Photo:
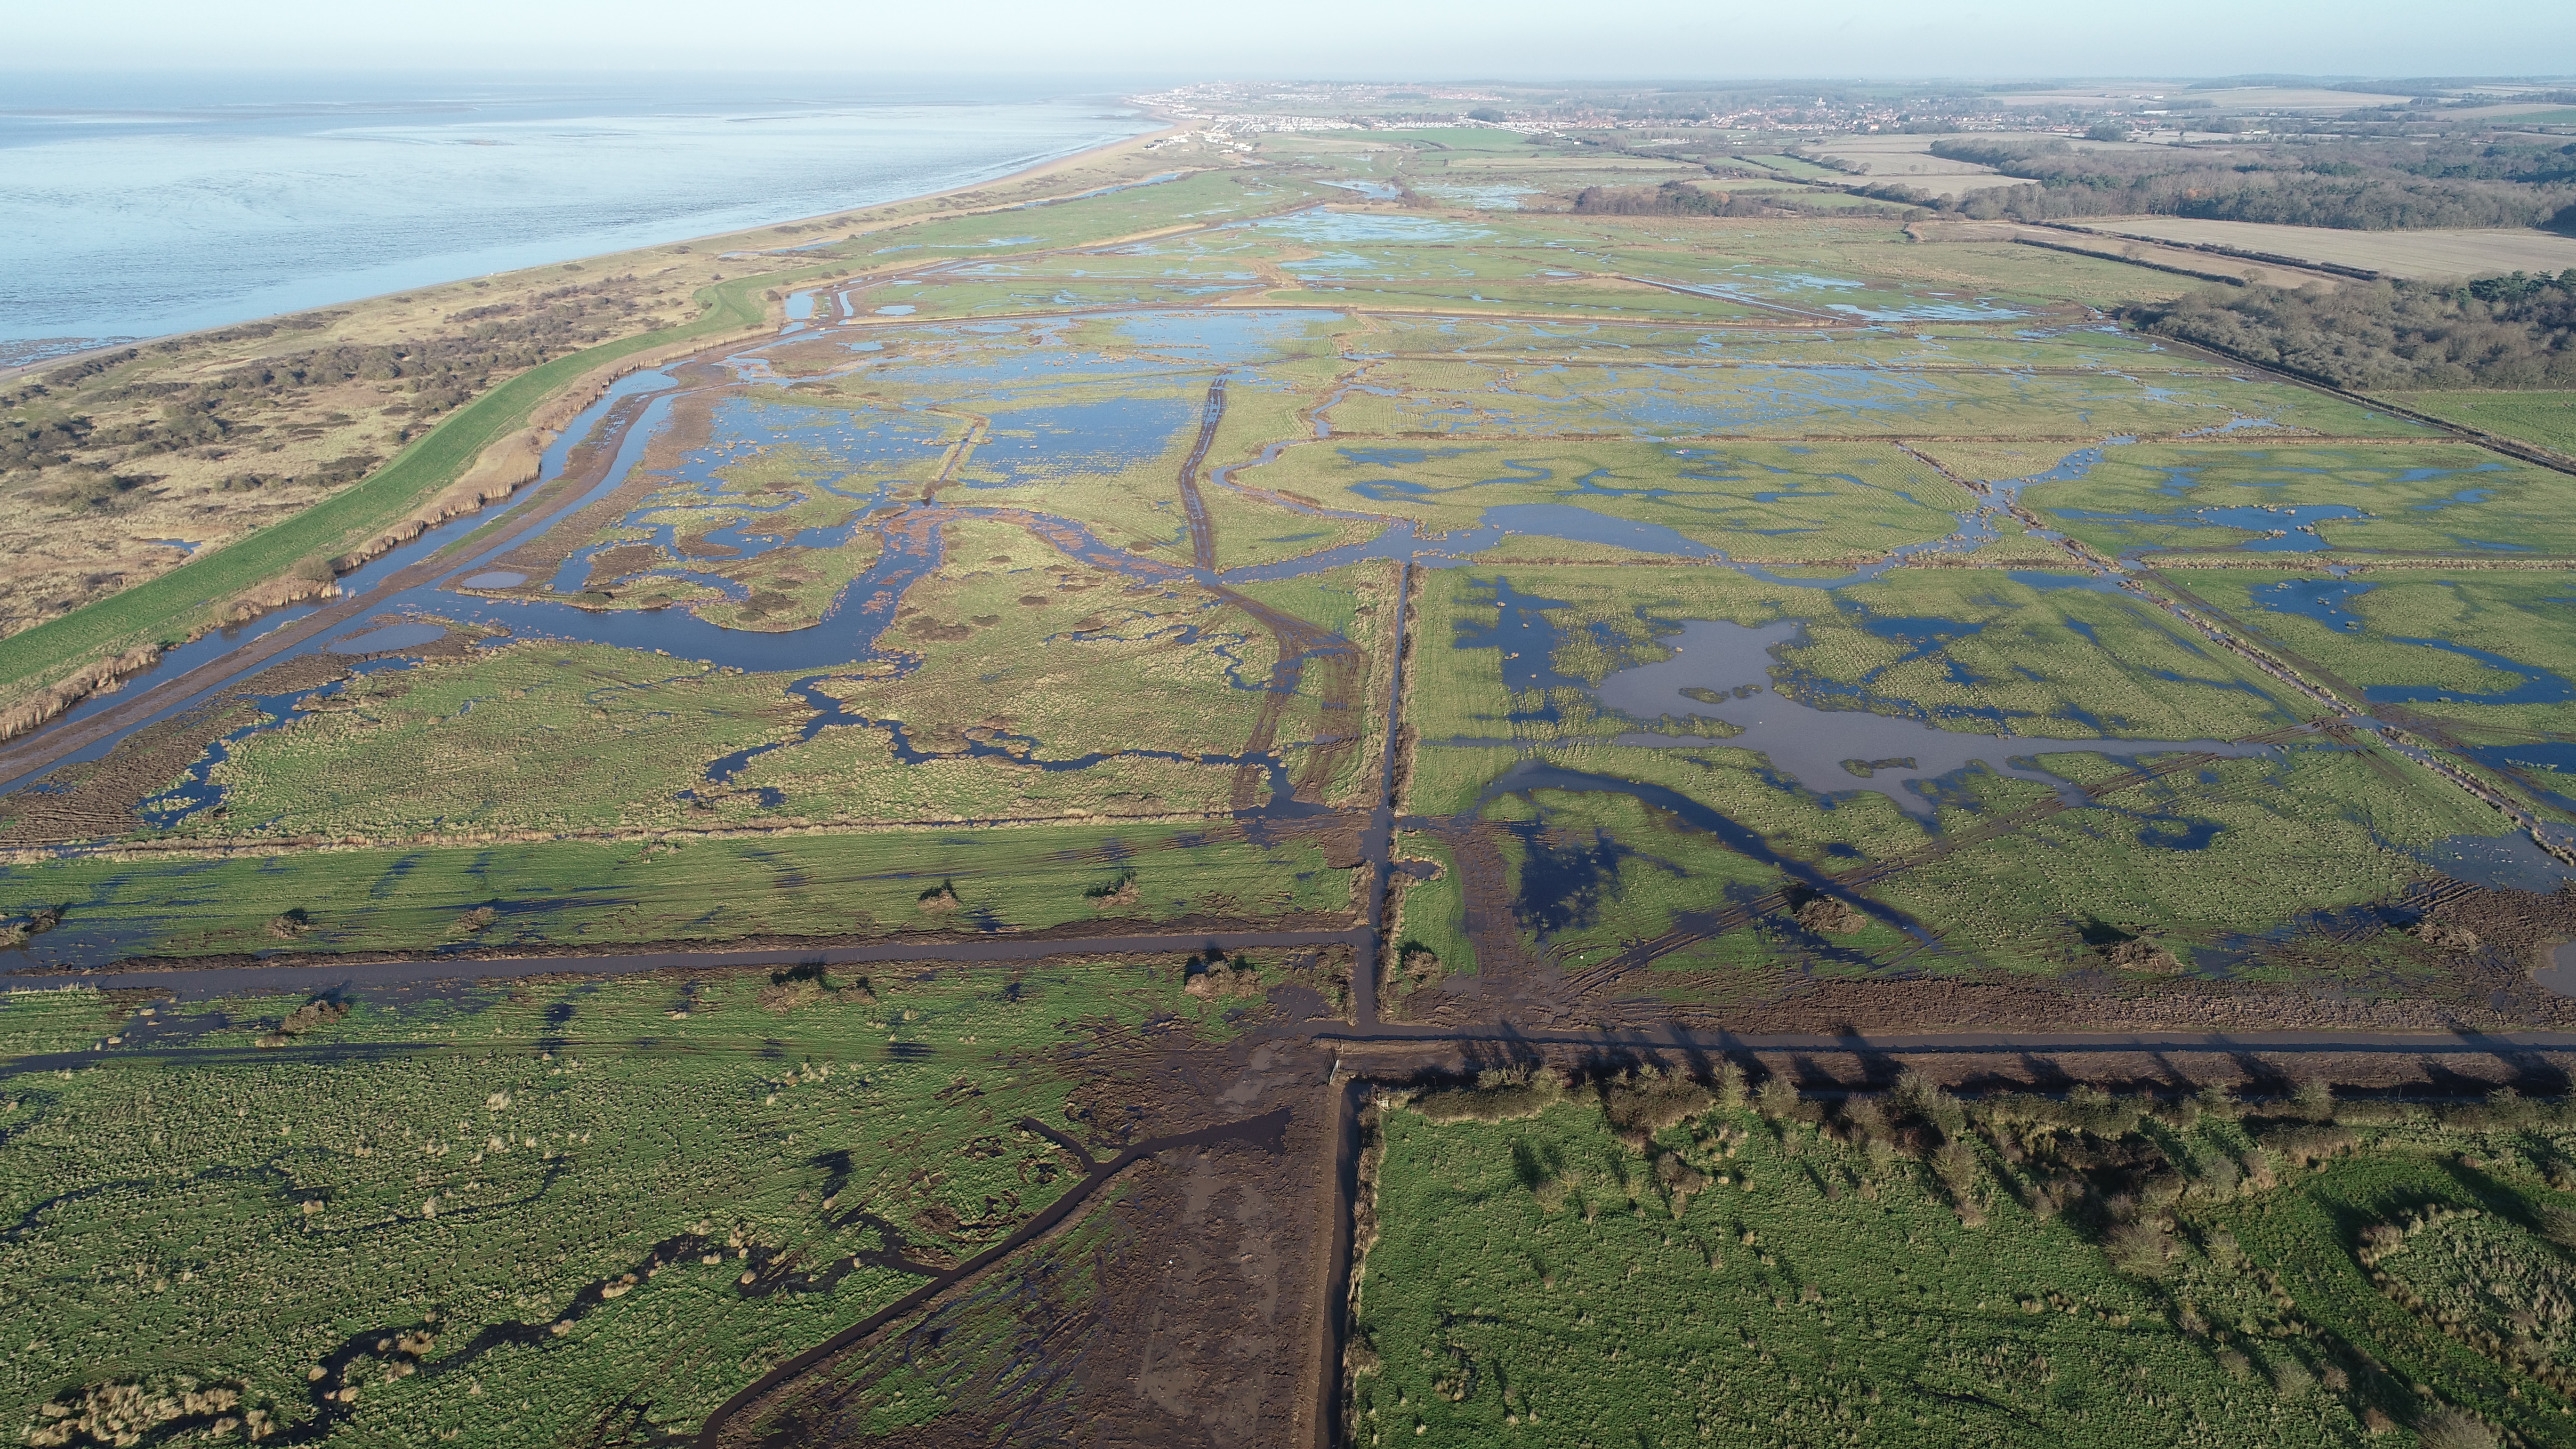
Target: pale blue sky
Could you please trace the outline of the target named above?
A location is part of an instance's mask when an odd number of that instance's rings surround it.
[[[2560,0],[1836,0],[1312,0],[1272,5],[1228,0],[765,0],[745,6],[661,0],[0,0],[1,67],[122,69],[227,67],[828,70],[1046,73],[1070,76],[1342,77],[2196,76],[2275,72],[2386,75],[2576,74],[2576,6]]]

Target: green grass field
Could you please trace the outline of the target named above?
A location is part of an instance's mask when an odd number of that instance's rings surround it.
[[[2024,501],[2076,537],[2105,552],[2331,550],[2346,554],[2427,554],[2469,557],[2565,556],[2576,552],[2576,517],[2556,474],[2458,443],[2399,447],[2204,448],[2181,445],[2114,448],[2082,476],[2030,486]]]
[[[2567,454],[2576,454],[2576,393],[2543,391],[2388,393],[2389,401],[2441,418]]]
[[[2554,1105],[2434,1114],[2371,1104],[2323,1124],[2305,1104],[2241,1107],[2223,1098],[2135,1104],[2107,1098],[1954,1100],[1932,1087],[1818,1103],[1766,1084],[1757,1111],[1676,1079],[1611,1079],[1565,1091],[1493,1082],[1378,1112],[1374,1228],[1357,1302],[1353,1423],[1356,1443],[2350,1444],[2403,1426],[2429,1443],[2490,1443],[2496,1425],[2540,1443],[2565,1442],[2559,1319],[2544,1304],[2570,1269],[2544,1170],[2567,1139]],[[2397,1234],[2380,1289],[2360,1256],[2384,1225]]]
[[[611,949],[630,944],[768,937],[889,936],[952,929],[1037,929],[1113,916],[1142,922],[1198,915],[1265,917],[1349,911],[1348,872],[1327,867],[1314,844],[1192,843],[1197,833],[1179,826],[1053,826],[1020,831],[876,832],[593,842],[521,842],[165,860],[80,857],[8,867],[3,900],[13,910],[68,903],[64,923],[37,940],[38,961],[142,955],[193,956],[284,950],[316,952],[554,945]],[[299,911],[306,928],[282,943],[271,923]],[[926,908],[942,885],[954,886],[956,915]],[[1103,902],[1125,879],[1137,888],[1132,905]]]
[[[1414,879],[1405,888],[1395,936],[1394,955],[1399,977],[1407,974],[1408,962],[1420,973],[1436,969],[1442,976],[1474,974],[1477,964],[1474,946],[1467,933],[1465,892],[1459,877],[1455,850],[1449,842],[1426,832],[1405,832],[1396,844],[1397,859],[1427,863],[1437,873],[1426,879]],[[1426,954],[1436,967],[1419,959]]]

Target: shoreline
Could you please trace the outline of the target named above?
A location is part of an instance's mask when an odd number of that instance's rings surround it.
[[[836,221],[852,230],[830,241],[845,244],[856,236],[921,222],[929,223],[1060,198],[1043,194],[995,201],[991,207],[938,207],[926,204],[943,197],[963,196],[1015,187],[1027,188],[1034,181],[1095,163],[1118,167],[1148,141],[1173,133],[1168,115],[1139,107],[1140,129],[1127,135],[1034,162],[993,177],[883,201],[848,210],[836,210],[793,221],[772,222],[750,232],[722,232],[682,242],[656,243],[640,250],[596,254],[583,262],[603,267],[622,260],[631,261],[668,250],[694,252],[702,263],[727,269],[712,272],[714,289],[758,284],[772,275],[798,275],[804,260],[792,251],[760,252],[746,247],[729,250],[720,245],[730,239],[752,240],[775,228]],[[0,725],[0,738],[18,740],[47,733],[47,725],[70,708],[105,688],[118,688],[137,673],[150,673],[153,652],[128,649],[111,660],[101,655],[65,674],[59,669],[41,669],[36,677],[47,680],[13,715],[28,709],[36,717],[26,720],[10,718]],[[77,367],[80,360],[154,349],[175,352],[184,350],[192,339],[201,339],[250,324],[236,322],[219,327],[119,342],[0,371],[0,383],[16,381],[24,387],[30,379],[68,366]],[[353,492],[364,491],[382,472],[399,466],[485,398],[479,396],[401,449],[353,488],[333,494],[277,523],[286,528],[315,508],[327,508]],[[370,314],[408,304],[407,293],[387,293],[350,302],[346,316],[362,329],[371,325]],[[216,595],[239,595],[235,602],[245,608],[244,619],[268,613],[285,600],[271,599],[258,592],[268,586],[260,581],[246,594],[237,589],[215,589]],[[183,572],[204,559],[205,554],[193,555],[166,573],[158,573],[92,602],[92,607],[112,606],[116,599]],[[491,280],[506,285],[523,285],[561,263],[549,263],[516,271],[491,274]],[[432,314],[422,335],[434,339],[447,335],[445,317]],[[607,348],[653,334],[608,339],[570,355]],[[0,647],[15,643],[46,627],[43,623],[0,639]],[[525,371],[493,384],[487,392],[511,389],[527,375]],[[489,465],[489,447],[465,465],[465,472]],[[692,348],[722,344],[724,339],[704,336],[691,338]],[[676,324],[682,332],[694,331],[713,314],[701,314],[697,321]],[[274,314],[277,322],[315,315],[309,311]],[[476,280],[470,278],[439,284],[440,289],[451,289]],[[749,306],[774,314],[777,308],[752,301]],[[83,685],[83,671],[101,676]],[[192,640],[205,631],[199,628],[186,636]],[[533,370],[542,370],[563,361],[558,359]],[[708,293],[701,289],[699,300],[703,307]],[[762,326],[775,327],[774,315]],[[813,261],[828,262],[829,257],[816,257]],[[62,618],[78,617],[78,610]],[[485,505],[496,501],[486,496]]]
[[[1140,114],[1158,124],[1122,138],[1082,148],[998,175],[930,191],[912,193],[823,212],[762,222],[751,228],[669,238],[609,252],[583,254],[480,275],[497,277],[575,262],[585,264],[657,248],[698,245],[780,226],[808,224],[830,217],[851,216],[855,227],[858,214],[970,193],[983,188],[1035,180],[1122,148],[1171,135],[1181,128],[1166,114],[1139,107]],[[337,299],[282,312],[247,317],[190,330],[116,340],[0,368],[0,385],[125,349],[141,349],[233,328],[269,324],[332,307],[361,307],[409,293],[474,280],[467,274],[357,297]],[[786,257],[791,249],[743,250],[744,257]],[[946,213],[953,216],[979,214],[984,208]],[[897,224],[891,220],[868,231]]]

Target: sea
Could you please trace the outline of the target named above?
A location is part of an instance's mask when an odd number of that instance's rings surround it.
[[[0,369],[114,342],[208,328],[486,274],[763,225],[975,183],[1153,128],[1109,83],[989,83],[727,76],[0,75]]]

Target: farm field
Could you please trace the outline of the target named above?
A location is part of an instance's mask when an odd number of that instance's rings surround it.
[[[1864,136],[1837,137],[1815,148],[1817,153],[1851,167],[1870,184],[1896,183],[1940,195],[1958,196],[1972,191],[2025,184],[2021,179],[2002,175],[1989,166],[1932,156],[1930,145],[1948,138],[1928,135]]]
[[[2366,233],[2315,227],[2174,217],[2135,217],[2081,223],[2086,229],[2152,240],[2216,246],[2351,267],[2412,279],[2460,279],[2520,270],[2554,273],[2576,266],[2576,238],[2530,228],[2472,229]]]
[[[2392,402],[2485,431],[2565,453],[2576,453],[2576,394],[2546,391],[2510,391],[2506,392],[2442,392],[2389,394]]]
[[[644,290],[667,315],[497,381],[369,480],[0,644],[0,1220],[0,1426],[32,1444],[1041,1444],[2568,1444],[2569,1086],[2576,1031],[2576,522],[2564,473],[2415,414],[2547,445],[2558,394],[2336,395],[2124,330],[2114,309],[2195,284],[2112,256],[1911,237],[1898,217],[1578,214],[1583,188],[1842,176],[1769,148],[1701,159],[1475,125],[1239,133],[1208,123],[1041,177],[736,238]],[[1833,152],[1901,164],[1921,136]]]
[[[2017,489],[2017,497],[2077,539],[2109,555],[2141,555],[2158,552],[2331,553],[2338,558],[2389,555],[2562,557],[2576,551],[2576,522],[2556,473],[2459,444],[2429,443],[2410,447],[2247,447],[2207,450],[2183,444],[2109,448]]]

